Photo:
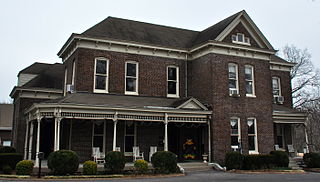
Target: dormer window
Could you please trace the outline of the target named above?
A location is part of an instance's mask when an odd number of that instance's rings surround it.
[[[232,35],[232,42],[235,43],[239,44],[250,45],[250,40],[247,36],[246,38],[245,35],[241,33],[237,33],[236,35]]]

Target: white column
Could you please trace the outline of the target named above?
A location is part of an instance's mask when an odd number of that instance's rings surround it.
[[[54,151],[58,150],[57,149],[57,118],[54,118]]]
[[[28,155],[28,160],[31,160],[32,156],[32,151],[33,137],[34,124],[32,120],[30,123],[30,129],[29,140]]]
[[[60,150],[60,130],[61,126],[60,128],[61,121],[61,118],[57,118],[57,146],[56,150]]]
[[[164,143],[164,151],[168,151],[168,133],[167,129],[168,125],[168,115],[169,114],[165,113],[165,122],[164,120],[165,128]]]
[[[40,151],[40,135],[41,123],[41,119],[38,115],[37,120],[37,133],[36,148],[36,160],[35,165],[38,166],[39,166],[39,160],[37,156]]]
[[[118,121],[116,120],[114,120],[114,125],[113,138],[113,151],[116,151],[116,138],[117,124]]]
[[[309,153],[310,152],[309,149],[309,142],[307,130],[307,124],[304,124],[305,139],[306,145],[306,153]],[[312,152],[314,152],[314,151],[310,151]]]
[[[29,137],[28,139],[29,133],[29,121],[27,121],[26,124],[26,131],[25,138],[24,153],[24,160],[27,160],[28,146],[28,141]]]
[[[208,161],[211,162],[211,129],[210,120],[208,117]]]

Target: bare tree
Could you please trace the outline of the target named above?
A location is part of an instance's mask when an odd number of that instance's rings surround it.
[[[293,90],[292,88],[293,106],[296,108],[303,108],[307,103],[315,101],[319,101],[320,97],[319,91],[320,81],[320,74],[319,70],[314,67],[311,59],[311,55],[307,49],[302,50],[298,48],[293,45],[289,46],[288,45],[283,48],[283,53],[284,59],[292,63],[296,64],[291,71],[291,75]]]

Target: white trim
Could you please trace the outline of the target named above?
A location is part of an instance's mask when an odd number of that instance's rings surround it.
[[[66,96],[66,92],[67,78],[67,67],[65,67],[65,71],[64,80],[64,85],[63,96]]]
[[[109,75],[109,60],[103,57],[96,57],[95,59],[94,70],[94,74],[93,79],[94,79],[93,83],[94,83],[93,85],[93,89],[94,93],[108,93]],[[98,74],[96,72],[96,67],[98,59],[100,61],[106,61],[106,74]],[[99,75],[97,76],[102,76],[106,77],[105,89],[96,89],[96,76]]]
[[[234,35],[233,34],[231,40],[232,38],[232,43],[240,44],[245,45],[251,46],[250,42],[250,38],[246,37],[245,34],[241,33],[237,33]],[[238,36],[242,36],[243,41],[239,41]],[[246,38],[248,41],[249,42],[245,42]],[[236,37],[235,38],[235,40],[233,40],[233,37]]]
[[[138,93],[139,87],[139,63],[135,61],[126,61],[125,64],[125,94],[128,95],[139,95],[139,91]],[[127,77],[130,78],[134,78],[136,82],[136,86],[135,91],[127,91],[126,84],[127,86]],[[127,76],[127,64],[135,64],[136,66],[136,75],[135,77],[131,76]]]
[[[196,99],[194,98],[190,98],[190,99],[181,104],[181,105],[175,108],[180,109],[181,109],[185,106],[189,104],[190,102],[194,102],[196,104],[201,108],[202,108],[202,109],[207,111],[209,109],[200,102]]]
[[[238,76],[239,78],[238,74],[239,76],[238,65],[235,63],[228,63],[228,84],[229,82],[229,80],[235,80],[236,82],[236,88],[234,89],[229,87],[229,84],[228,85],[229,95],[232,96],[231,92],[232,90],[236,90],[238,95],[240,95],[239,90],[239,80]],[[233,79],[234,78],[230,79],[229,72],[229,68],[234,66],[235,67],[236,77],[237,78]]]
[[[132,122],[133,128],[133,134],[127,134],[127,123],[130,121],[125,121],[124,124],[124,141],[123,145],[124,147],[123,151],[125,152],[129,152],[131,151],[126,151],[126,144],[125,146],[126,142],[126,136],[133,136],[134,141],[133,143],[133,147],[136,146],[137,146],[137,138],[136,134],[137,130],[136,126],[136,122],[132,121],[129,122]]]
[[[74,58],[72,66],[72,84],[74,87],[75,83],[75,71],[76,67],[75,69],[76,63],[75,65],[76,61]]]
[[[170,65],[171,66],[167,66],[167,90],[166,88],[167,92],[167,97],[174,98],[179,98],[179,90],[180,92],[179,87],[180,86],[179,79],[179,68],[178,66],[174,66]],[[176,84],[176,94],[168,94],[169,84],[168,85],[169,81],[177,83]],[[176,80],[169,80],[169,68],[175,68],[176,70]]]
[[[229,119],[230,129],[231,133],[230,131],[230,137],[235,136],[239,137],[238,138],[238,143],[241,144],[241,127],[240,118],[238,117],[232,117]],[[237,120],[238,128],[238,134],[232,134],[231,124],[231,120]],[[231,149],[234,145],[231,144]]]
[[[245,65],[245,69],[248,68],[252,69],[251,70],[251,75],[252,79],[250,80],[245,79],[245,82],[251,82],[252,84],[252,94],[250,94],[246,93],[246,97],[249,97],[256,98],[255,91],[255,83],[254,70],[255,72],[254,66],[250,65]]]
[[[274,76],[273,78],[272,76],[272,93],[273,97],[282,96],[281,85],[281,81],[280,77],[276,76]],[[279,94],[277,95],[276,96],[273,92],[274,92],[273,81],[274,80],[276,80],[278,85],[279,89],[278,88]]]
[[[254,134],[249,134],[248,132],[248,137],[250,136],[254,136],[254,140],[255,150],[249,150],[249,154],[259,154],[258,146],[258,142],[257,123],[256,118],[252,117],[248,118],[247,117],[247,121],[246,125],[248,128],[248,120],[253,120],[254,124]],[[248,141],[249,143],[249,140]],[[248,147],[249,149],[249,146]]]

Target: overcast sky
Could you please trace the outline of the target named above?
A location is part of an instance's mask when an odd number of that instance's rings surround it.
[[[320,69],[320,0],[267,0],[263,1],[251,0],[191,0],[163,0],[159,1],[145,0],[58,0],[49,1],[41,0],[4,0],[0,2],[0,49],[1,57],[0,76],[1,80],[0,85],[0,102],[9,101],[10,99],[9,95],[12,89],[17,84],[17,75],[20,70],[35,62],[42,62],[49,63],[62,62],[56,54],[72,33],[81,33],[92,26],[109,16],[124,18],[151,23],[176,27],[194,30],[202,30],[235,13],[244,9],[249,15],[268,39],[275,49],[280,50],[287,44],[292,44],[302,49],[307,48],[312,55],[312,61]]]

